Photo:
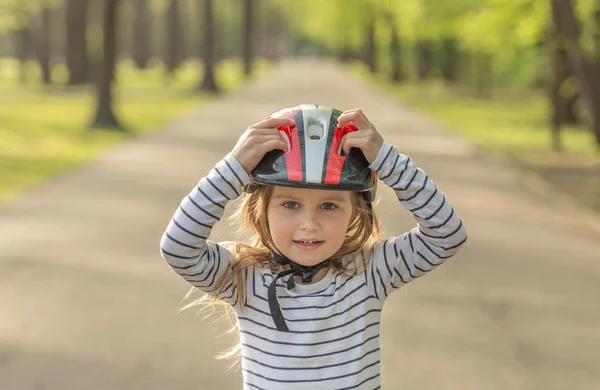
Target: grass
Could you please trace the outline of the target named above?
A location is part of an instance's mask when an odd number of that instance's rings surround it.
[[[16,61],[9,59],[0,59],[0,179],[0,202],[5,201],[51,177],[97,156],[104,150],[133,136],[137,136],[157,129],[168,122],[200,105],[211,97],[205,93],[197,93],[192,90],[198,84],[202,74],[201,64],[189,61],[170,80],[166,80],[159,64],[141,72],[128,61],[121,61],[117,69],[115,95],[115,112],[129,132],[125,133],[88,129],[94,114],[95,106],[93,89],[89,87],[69,88],[65,86],[66,74],[63,66],[54,66],[53,71],[53,86],[43,87],[40,83],[39,71],[35,63],[28,64],[28,83],[24,87],[18,80],[18,69]],[[221,63],[217,70],[217,80],[225,92],[234,89],[243,82],[241,64],[231,61]],[[257,67],[259,73],[264,71],[265,65],[261,63]]]
[[[434,118],[448,129],[459,134],[488,152],[506,157],[524,169],[535,172],[563,191],[575,197],[582,205],[591,207],[600,212],[600,152],[590,131],[586,127],[565,126],[561,134],[563,152],[554,152],[551,147],[551,135],[549,125],[549,100],[543,93],[534,91],[495,91],[492,99],[479,99],[474,97],[472,91],[456,88],[450,88],[437,79],[423,84],[412,82],[395,85],[388,82],[383,74],[372,76],[363,65],[353,64],[350,69],[364,79],[368,80],[393,97],[422,113]]]

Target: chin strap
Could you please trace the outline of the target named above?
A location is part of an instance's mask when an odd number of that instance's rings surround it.
[[[320,270],[329,265],[330,261],[329,259],[313,266],[303,266],[294,262],[288,258],[275,252],[265,244],[270,251],[275,262],[282,265],[290,265],[290,269],[279,272],[268,287],[268,301],[271,314],[276,326],[279,331],[289,332],[287,325],[281,311],[276,292],[276,284],[277,280],[287,275],[291,275],[287,282],[287,288],[292,290],[295,286],[294,276],[301,276],[303,283],[310,283],[315,274]]]

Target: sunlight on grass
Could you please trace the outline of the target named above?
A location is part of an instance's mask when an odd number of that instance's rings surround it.
[[[360,63],[347,66],[353,73],[410,107],[436,120],[446,128],[462,136],[466,139],[492,153],[507,157],[522,169],[535,173],[552,184],[560,191],[571,195],[586,211],[593,210],[600,213],[600,154],[591,131],[586,127],[565,126],[561,133],[563,152],[553,152],[551,145],[551,134],[548,122],[549,118],[549,102],[543,91],[528,91],[494,90],[492,99],[475,99],[473,90],[462,87],[449,88],[440,80],[432,80],[422,84],[411,81],[397,85],[391,84],[382,73],[374,76]]]
[[[562,134],[564,153],[556,153],[551,150],[551,136],[548,124],[548,98],[541,93],[516,91],[495,92],[496,96],[490,100],[473,98],[473,91],[447,88],[441,81],[437,80],[423,84],[412,82],[396,85],[390,84],[381,74],[374,78],[362,65],[354,64],[348,67],[365,80],[369,80],[392,96],[423,113],[431,116],[451,130],[460,134],[476,144],[494,151],[499,152],[530,164],[538,164],[555,163],[560,160],[565,163],[584,164],[600,162],[600,156],[591,132],[584,128],[565,127]]]
[[[143,71],[137,70],[130,61],[120,62],[116,77],[115,112],[127,129],[127,134],[112,131],[88,130],[95,108],[93,86],[66,87],[63,83],[45,87],[40,84],[39,71],[34,64],[28,64],[27,71],[28,82],[26,86],[20,86],[17,61],[9,59],[0,59],[0,178],[0,201],[5,200],[53,175],[66,170],[82,162],[93,158],[111,146],[124,141],[130,137],[140,135],[157,129],[179,116],[184,115],[211,98],[208,94],[194,91],[201,80],[203,69],[197,61],[186,62],[171,78],[166,77],[160,64]],[[244,81],[240,61],[228,61],[218,65],[216,77],[220,87],[225,91],[233,90]],[[57,83],[65,80],[60,67],[53,67],[53,81]],[[257,62],[257,74],[263,73],[267,68],[263,62]]]

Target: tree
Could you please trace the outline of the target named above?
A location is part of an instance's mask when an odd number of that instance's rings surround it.
[[[253,50],[254,22],[254,8],[255,4],[254,0],[244,0],[244,18],[243,41],[243,51],[244,71],[244,75],[247,77],[251,75],[252,71],[253,54]]]
[[[402,54],[399,36],[398,35],[398,30],[396,24],[392,21],[391,28],[391,32],[390,49],[392,64],[392,69],[390,77],[391,81],[395,83],[401,82],[403,80],[402,63]]]
[[[548,40],[548,54],[551,71],[551,77],[548,84],[551,109],[550,122],[552,134],[552,147],[554,151],[562,151],[561,136],[561,125],[566,124],[579,124],[579,119],[575,111],[575,106],[579,98],[580,94],[575,92],[573,87],[567,89],[566,87],[572,84],[572,72],[570,68],[566,47],[567,43],[564,36],[558,34],[554,24],[549,29]]]
[[[150,58],[150,48],[151,14],[148,3],[148,0],[134,0],[133,6],[134,4],[133,38],[132,42],[133,42],[132,54],[135,65],[140,69],[145,69],[148,65]]]
[[[372,73],[377,73],[378,69],[377,58],[377,46],[375,34],[376,32],[376,22],[374,17],[368,21],[366,29],[365,59],[365,62]]]
[[[568,72],[567,69],[566,59],[565,40],[557,34],[556,28],[551,28],[549,40],[549,55],[552,73],[549,85],[549,94],[551,107],[550,124],[551,128],[552,150],[559,152],[562,150],[561,132],[561,124],[563,124],[565,115],[564,109],[566,106],[562,101],[561,86],[564,82]]]
[[[441,52],[442,50],[441,73],[442,76],[446,82],[451,84],[456,82],[458,78],[458,56],[457,43],[454,38],[446,38],[442,41],[442,45]]]
[[[595,46],[594,48],[595,54],[595,60],[596,64],[600,64],[600,0],[596,0],[596,8],[594,12],[595,32],[594,42]],[[599,70],[600,72],[600,68],[599,66]]]
[[[423,81],[427,80],[430,74],[431,66],[431,42],[424,40],[419,40],[416,44],[415,51],[416,49],[417,72],[417,76],[419,81]]]
[[[167,22],[165,46],[165,65],[168,74],[172,74],[180,65],[183,56],[182,53],[181,36],[183,35],[181,26],[180,25],[180,7],[179,0],[169,0],[169,4],[167,12]]]
[[[105,128],[123,131],[124,129],[117,119],[113,111],[113,106],[112,83],[116,60],[117,44],[117,17],[119,0],[104,0],[103,23],[103,54],[101,63],[98,69],[98,74],[96,82],[96,100],[97,106],[95,118],[91,126],[93,128]]]
[[[27,83],[27,78],[26,63],[29,59],[33,50],[32,33],[29,20],[28,19],[28,12],[24,3],[19,1],[15,6],[14,13],[15,30],[13,35],[19,63],[19,79],[22,84]]]
[[[558,33],[563,35],[567,42],[567,53],[575,75],[578,80],[581,90],[583,100],[588,110],[591,121],[590,126],[598,147],[600,149],[600,71],[600,64],[593,60],[587,58],[579,42],[580,36],[580,27],[573,10],[573,4],[571,0],[551,0],[552,12],[554,22]]]
[[[265,33],[266,37],[262,52],[263,56],[268,60],[275,63],[279,58],[280,54],[280,40],[284,32],[283,30],[284,16],[280,8],[270,4],[265,10]]]
[[[51,54],[50,41],[51,29],[50,25],[51,21],[51,10],[48,5],[43,4],[39,18],[39,27],[35,39],[35,45],[39,63],[42,73],[42,80],[44,84],[51,84]]]
[[[66,5],[66,60],[69,71],[69,84],[74,85],[85,84],[89,79],[89,62],[87,52],[87,41],[86,37],[87,27],[88,0],[67,0]]]
[[[220,92],[215,80],[215,48],[214,23],[213,0],[203,0],[204,10],[204,23],[203,46],[204,75],[202,83],[198,88],[198,90],[207,91],[214,93]]]

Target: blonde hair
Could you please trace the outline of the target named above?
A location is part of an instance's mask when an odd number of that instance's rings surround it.
[[[273,260],[270,252],[265,244],[271,248],[275,248],[267,223],[267,208],[273,193],[273,186],[267,185],[260,185],[251,193],[244,192],[239,200],[239,204],[230,219],[239,227],[239,234],[249,230],[252,234],[248,244],[240,242],[230,242],[220,243],[233,253],[233,259],[230,266],[231,272],[227,273],[216,283],[214,291],[182,307],[180,311],[199,306],[203,313],[209,307],[214,312],[216,304],[221,304],[227,308],[225,313],[232,326],[228,334],[238,329],[230,311],[231,307],[216,298],[234,279],[237,284],[237,300],[240,311],[244,311],[244,271],[252,267],[257,267],[278,270],[284,270],[283,266],[279,265]],[[330,267],[337,273],[352,276],[364,272],[370,258],[374,246],[380,238],[380,223],[373,211],[368,209],[367,202],[360,193],[351,192],[351,201],[353,211],[343,244],[331,258]],[[235,348],[217,357],[222,358],[239,357],[241,351],[239,341]],[[184,297],[184,301],[199,289],[193,287],[188,294]],[[351,254],[351,261],[342,261],[343,257]]]

